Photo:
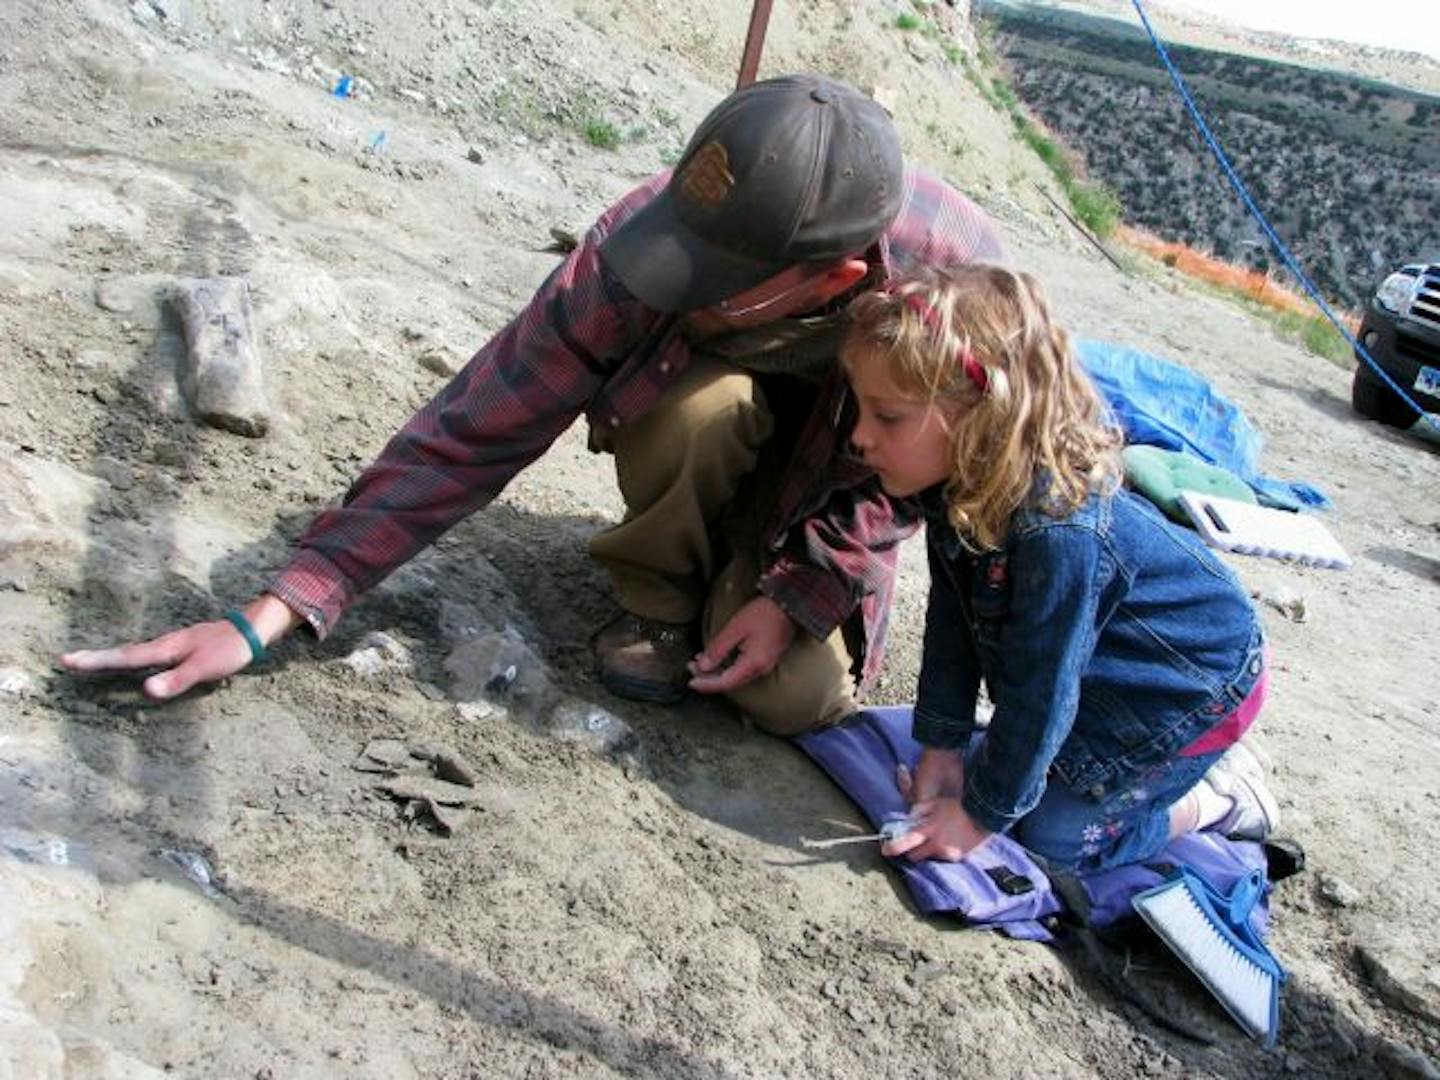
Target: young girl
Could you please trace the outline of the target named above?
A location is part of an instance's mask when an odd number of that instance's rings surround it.
[[[1055,868],[1087,871],[1144,860],[1181,833],[1212,826],[1232,835],[1262,838],[1278,818],[1258,760],[1239,742],[1265,695],[1264,644],[1258,616],[1234,576],[1191,533],[1168,522],[1151,504],[1119,487],[1119,439],[1034,278],[1001,268],[976,266],[916,278],[857,300],[841,356],[860,407],[852,444],[893,496],[918,496],[926,514],[931,581],[914,735],[925,748],[909,790],[917,826],[883,850],[919,858],[960,859],[994,833],[1008,832]],[[995,708],[983,739],[975,740],[977,695],[982,681]]]

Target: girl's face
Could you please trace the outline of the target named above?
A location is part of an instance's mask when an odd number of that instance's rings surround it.
[[[866,354],[850,355],[849,381],[858,400],[859,414],[850,441],[867,465],[875,470],[886,493],[897,496],[910,496],[951,478],[953,467],[952,419],[945,406],[902,393],[892,379],[884,362]]]

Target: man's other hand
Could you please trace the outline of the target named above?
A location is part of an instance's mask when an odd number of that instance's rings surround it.
[[[777,664],[794,639],[797,629],[790,617],[771,598],[760,596],[741,607],[690,665],[692,677],[689,686],[697,692],[711,694],[731,692],[770,672]]]

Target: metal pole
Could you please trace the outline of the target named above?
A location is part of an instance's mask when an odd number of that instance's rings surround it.
[[[736,89],[740,89],[754,82],[757,74],[773,0],[754,0],[747,36],[739,72]]]
[[[1037,191],[1059,211],[1079,233],[1093,245],[1115,268],[1128,276],[1128,272],[1093,234],[1037,182],[1032,181]]]

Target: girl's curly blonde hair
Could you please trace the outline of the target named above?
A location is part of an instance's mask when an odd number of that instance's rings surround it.
[[[928,270],[906,278],[883,291],[867,293],[849,305],[850,326],[840,355],[848,371],[861,361],[882,361],[899,392],[943,406],[953,433],[953,468],[945,489],[949,520],[972,550],[995,550],[1003,545],[1012,515],[1033,496],[1045,511],[1059,517],[1081,506],[1092,491],[1110,489],[1119,481],[1121,434],[1107,419],[1097,392],[1076,358],[1068,334],[1052,320],[1045,294],[1036,278],[995,266],[975,265],[941,271]]]

